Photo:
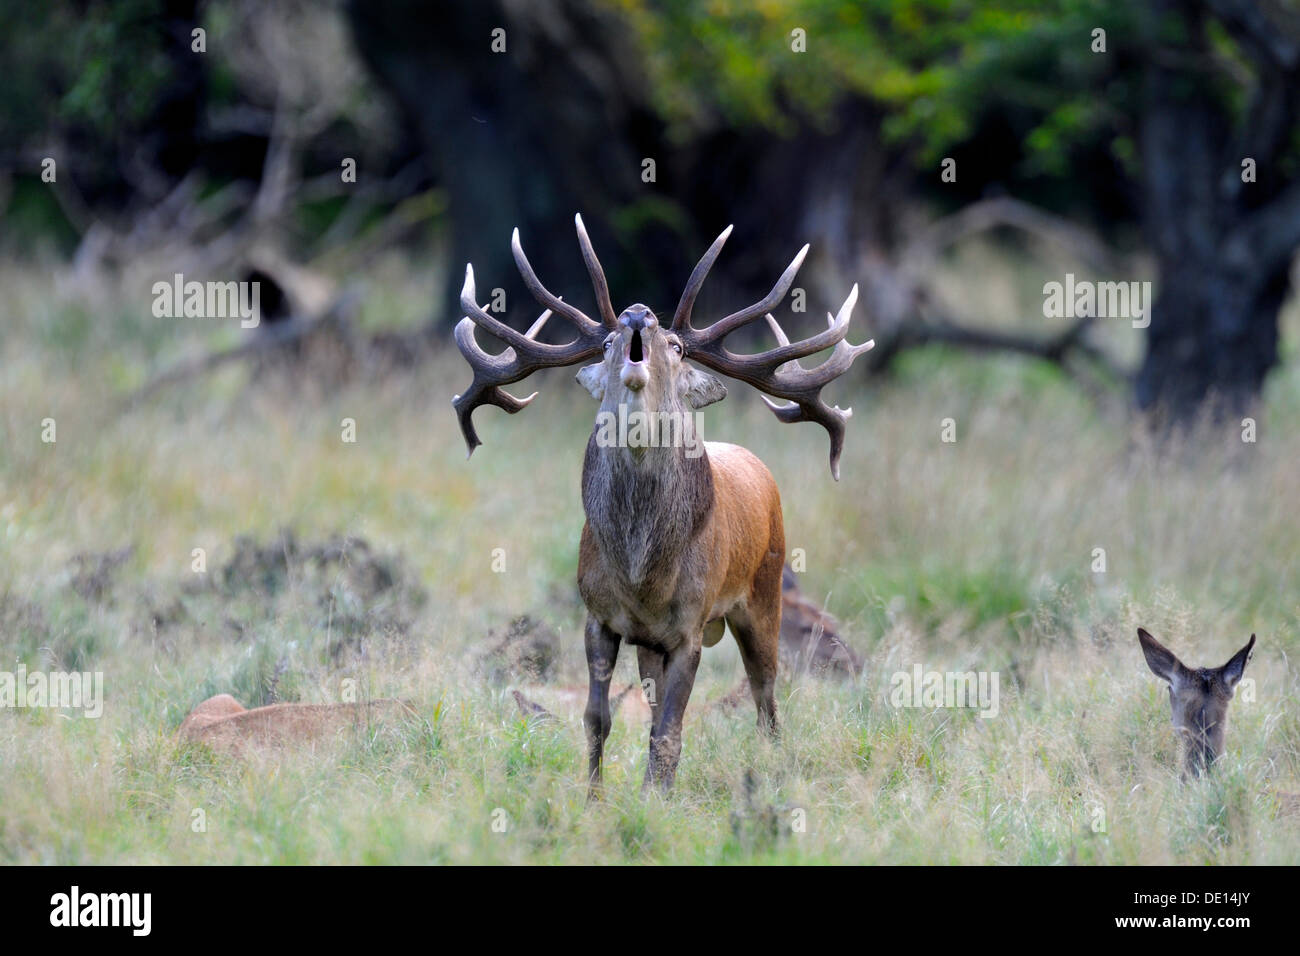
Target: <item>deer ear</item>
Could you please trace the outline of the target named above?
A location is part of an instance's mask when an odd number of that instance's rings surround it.
[[[1239,651],[1224,665],[1220,669],[1220,676],[1230,689],[1235,687],[1243,675],[1245,666],[1248,661],[1257,637],[1252,633],[1249,643]]]
[[[1144,656],[1151,671],[1157,676],[1173,685],[1186,668],[1173,653],[1161,644],[1148,632],[1139,626],[1137,633]]]
[[[581,368],[575,377],[577,381],[593,395],[598,401],[603,400],[607,381],[608,371],[603,363],[597,363]]]
[[[680,389],[682,395],[693,409],[699,409],[720,401],[726,397],[727,389],[723,382],[714,376],[690,366],[683,366]]]

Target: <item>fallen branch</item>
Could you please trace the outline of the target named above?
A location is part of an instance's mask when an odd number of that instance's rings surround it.
[[[1000,227],[1014,228],[1038,237],[1064,249],[1099,272],[1117,268],[1121,258],[1091,230],[1025,202],[1007,197],[975,201],[956,213],[937,220],[925,228],[909,245],[908,254],[929,259],[941,250],[977,233]]]
[[[129,411],[164,388],[203,375],[228,364],[252,357],[265,355],[290,346],[325,328],[331,327],[346,331],[350,329],[350,319],[359,301],[359,290],[351,289],[346,291],[334,301],[324,315],[316,319],[306,319],[296,316],[258,332],[255,336],[237,346],[183,360],[153,377],[126,399],[122,412]]]
[[[870,369],[881,372],[905,349],[937,344],[983,353],[1006,352],[1050,362],[1074,373],[1068,359],[1076,353],[1114,382],[1131,384],[1133,376],[1086,336],[1095,319],[1085,316],[1055,335],[1036,337],[1006,331],[973,327],[931,312],[932,292],[926,280],[942,250],[976,234],[1004,226],[1028,233],[1065,250],[1099,273],[1123,269],[1123,260],[1095,232],[1030,204],[1008,197],[976,201],[955,213],[932,222],[906,242],[897,268],[877,261],[873,268],[888,270],[899,290],[884,300],[900,302],[893,321],[876,334],[877,345],[868,358]]]
[[[1053,363],[1068,372],[1073,372],[1069,359],[1072,354],[1081,355],[1114,382],[1127,385],[1133,381],[1133,373],[1122,368],[1102,349],[1087,339],[1085,334],[1096,317],[1084,317],[1054,336],[1038,338],[1009,332],[968,327],[942,318],[921,318],[901,324],[893,335],[879,339],[873,354],[872,369],[878,371],[887,368],[903,350],[931,345],[944,345],[983,353],[1006,352]]]

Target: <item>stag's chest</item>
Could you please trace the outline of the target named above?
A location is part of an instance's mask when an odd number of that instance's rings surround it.
[[[712,480],[706,458],[685,464],[664,462],[664,467],[628,467],[590,447],[583,478],[583,502],[587,520],[582,535],[579,564],[579,586],[585,605],[594,616],[629,643],[669,648],[701,626],[711,564],[718,563],[708,543],[709,514],[712,510]]]
[[[637,542],[617,539],[602,544],[589,524],[584,528],[578,575],[579,590],[588,611],[627,643],[669,650],[699,628],[702,604],[701,582],[696,565],[700,561],[693,548],[687,547],[675,556],[675,560],[661,565],[642,565]]]
[[[590,613],[621,635],[670,629],[674,626],[675,581],[662,574],[651,573],[645,551],[646,543],[637,536],[599,536],[588,523],[584,528],[578,575],[579,591]]]

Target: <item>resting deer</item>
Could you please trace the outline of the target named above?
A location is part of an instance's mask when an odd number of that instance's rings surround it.
[[[1255,644],[1255,636],[1225,664],[1217,668],[1189,668],[1144,629],[1139,627],[1137,633],[1147,664],[1155,675],[1168,682],[1173,724],[1184,740],[1185,775],[1198,776],[1209,768],[1222,752],[1225,738],[1227,709]]]
[[[240,756],[252,749],[274,749],[295,744],[324,744],[348,732],[356,733],[382,721],[411,719],[416,713],[408,702],[392,699],[375,699],[359,703],[310,704],[304,703],[279,703],[247,710],[229,694],[219,694],[198,704],[183,721],[177,732],[178,739],[207,745],[214,750]]]
[[[579,245],[593,285],[601,318],[598,322],[548,291],[536,277],[514,231],[511,249],[526,286],[546,310],[525,334],[492,317],[477,303],[472,266],[468,266],[460,303],[466,314],[455,329],[456,342],[475,373],[470,388],[453,400],[470,455],[480,443],[472,422],[473,410],[488,403],[515,414],[536,396],[519,399],[501,389],[538,369],[600,360],[579,370],[576,378],[602,404],[583,462],[582,496],[586,520],[581,537],[577,583],[588,612],[584,639],[590,687],[584,717],[589,753],[590,795],[599,793],[603,747],[610,730],[609,689],[621,643],[636,645],[640,675],[653,696],[649,757],[644,786],[671,787],[680,758],[682,721],[703,649],[721,640],[725,620],[737,640],[763,732],[777,734],[775,693],[785,545],[779,492],[769,471],[752,453],[736,445],[698,441],[692,412],[726,397],[722,381],[686,363],[686,358],[790,402],[779,405],[764,399],[781,422],[814,421],[830,435],[830,467],[836,480],[849,409],[826,406],[819,392],[874,343],[853,346],[845,341],[857,285],[824,332],[792,344],[769,313],[785,297],[809,247],[805,245],[763,300],[700,329],[691,324],[693,304],[732,227],[728,227],[711,245],[690,276],[670,324],[665,325],[642,303],[614,313],[605,277],[579,215],[576,220]],[[602,419],[639,412],[643,421],[673,423],[679,432],[673,442],[602,440]],[[736,355],[721,344],[730,333],[765,315],[778,347],[757,354]],[[537,335],[553,313],[575,326],[577,337],[565,346],[539,343]],[[477,326],[510,346],[497,356],[484,352],[474,339]],[[833,346],[832,354],[814,369],[804,369],[797,360]]]

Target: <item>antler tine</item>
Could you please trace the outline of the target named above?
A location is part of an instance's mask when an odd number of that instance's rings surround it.
[[[467,447],[467,459],[482,442],[473,424],[472,412],[483,404],[491,404],[501,408],[512,415],[530,404],[537,395],[536,391],[524,398],[519,398],[505,391],[501,387],[486,380],[476,370],[473,382],[465,393],[454,396],[453,403]],[[461,343],[458,324],[457,339],[463,353],[469,358],[471,350]],[[472,348],[482,353],[475,344]],[[500,356],[488,356],[488,358],[499,358]],[[472,341],[472,327],[469,336]]]
[[[837,316],[828,316],[828,329],[805,340],[791,343],[773,316],[765,313],[769,325],[779,343],[777,348],[753,355],[735,355],[720,344],[721,336],[711,334],[717,326],[711,326],[696,336],[686,335],[688,356],[717,371],[750,384],[769,395],[788,400],[789,405],[778,405],[764,396],[764,400],[781,422],[791,423],[809,421],[821,424],[830,436],[830,466],[833,477],[839,480],[839,460],[843,445],[845,424],[852,410],[826,405],[820,394],[820,389],[848,370],[857,356],[871,349],[874,341],[855,346],[846,341],[852,310],[857,301],[858,288],[855,283]],[[800,366],[796,360],[823,350],[834,345],[832,353],[825,361],[810,370]],[[777,289],[787,280],[784,275]]]
[[[841,409],[837,406],[828,406],[819,399],[808,401],[797,401],[791,405],[779,406],[765,396],[760,396],[781,422],[789,424],[804,422],[814,422],[823,426],[830,436],[830,469],[834,480],[838,481],[840,477],[839,462],[842,452],[847,419],[852,416],[852,409]]]
[[[467,315],[458,323],[457,330],[469,320],[471,326],[470,331],[472,337],[472,325],[479,325],[489,332],[512,346],[525,342],[526,336],[489,314],[479,306],[476,300],[476,287],[472,265],[467,263],[465,279],[460,298],[460,305]]]
[[[779,346],[786,346],[790,345],[790,340],[773,315],[769,312],[765,316],[768,326],[777,340]],[[776,367],[778,371],[786,366],[780,365]],[[797,365],[797,360],[791,360]]]
[[[579,309],[563,301],[545,288],[534,272],[522,248],[519,236],[519,231],[517,227],[513,231],[511,245],[514,258],[526,286],[537,301],[544,306],[563,316],[584,332],[600,331],[602,327]]]
[[[832,354],[824,361],[811,369],[804,369],[795,362],[789,363],[790,373],[784,376],[784,380],[793,383],[824,385],[846,372],[857,356],[871,350],[875,344],[874,339],[855,346],[845,341],[852,309],[856,302],[856,283],[838,315],[828,314],[828,330],[798,346],[793,350],[803,352],[820,339],[833,339],[835,344]],[[764,358],[760,355],[754,358]]]
[[[597,304],[605,326],[611,330],[617,330],[617,318],[611,302],[607,281],[602,267],[594,251],[581,216],[579,213],[575,217],[576,228],[583,257],[596,294]]]
[[[553,313],[551,309],[546,309],[539,317],[528,330],[524,336],[529,339],[535,339]]]
[[[716,339],[702,335],[686,337],[689,356],[708,366],[739,378],[735,373],[744,372],[749,377],[761,379],[765,373],[770,374],[787,365],[803,375],[820,374],[823,369],[836,369],[835,374],[826,378],[826,382],[848,369],[840,355],[851,359],[874,346],[874,340],[855,347],[844,341],[849,327],[851,311],[856,302],[856,284],[837,316],[828,316],[828,327],[817,335],[792,343],[770,313],[765,317],[779,344],[777,348],[750,355],[738,355],[727,349]],[[812,369],[804,369],[794,361],[816,353],[835,345],[837,350],[824,362]],[[775,381],[786,381],[787,375]]]
[[[701,331],[701,341],[708,342],[720,341],[730,333],[769,312],[784,299],[810,247],[806,243],[788,266],[767,296],[760,301],[746,308],[733,313],[721,319]]]
[[[482,443],[472,423],[472,410],[483,404],[494,404],[512,415],[531,403],[538,393],[534,392],[525,398],[519,398],[504,391],[500,386],[524,377],[529,372],[513,375],[521,368],[514,349],[510,347],[498,355],[491,355],[483,350],[475,338],[475,322],[466,316],[455,327],[455,337],[458,347],[473,369],[474,377],[469,390],[452,398],[467,445],[467,458]],[[528,338],[534,337],[551,314],[548,309],[533,325],[527,334]]]
[[[767,313],[765,317],[770,329],[771,330],[781,346],[789,345],[790,341],[777,321],[771,313]]]
[[[690,327],[690,320],[696,298],[707,276],[733,229],[733,225],[729,224],[719,235],[701,258],[692,272],[675,311],[671,329],[675,331]]]
[[[537,393],[522,399],[505,392],[501,386],[519,381],[538,369],[573,364],[599,354],[606,331],[600,324],[591,321],[561,299],[546,293],[553,301],[553,307],[546,309],[525,333],[521,333],[487,313],[477,302],[472,265],[467,265],[465,283],[459,300],[467,315],[455,327],[455,340],[473,372],[473,381],[465,392],[454,397],[453,401],[469,456],[481,443],[472,420],[473,411],[481,405],[492,404],[513,415],[529,404]],[[552,345],[539,342],[535,339],[555,310],[569,318],[576,312],[587,324],[578,323],[578,335],[572,342],[562,345]],[[475,329],[480,326],[504,341],[508,347],[501,353],[492,355],[484,351],[476,340]]]

